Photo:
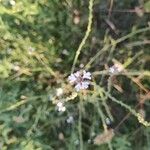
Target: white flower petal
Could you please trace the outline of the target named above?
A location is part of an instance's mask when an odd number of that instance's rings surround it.
[[[81,90],[82,85],[79,83],[77,84],[76,84],[75,88],[77,92]]]
[[[83,74],[83,79],[87,79],[91,80],[91,73],[90,72],[86,72],[84,69]]]
[[[61,107],[59,107],[56,109],[60,112],[61,111]]]
[[[66,107],[62,107],[61,110],[62,112],[66,111]]]
[[[81,76],[81,72],[80,71],[76,71],[78,72],[74,73],[74,76],[77,78]]]
[[[66,108],[63,104],[62,102],[58,102],[56,108],[56,110],[60,112],[64,112],[66,109]]]
[[[90,83],[86,81],[79,83],[75,86],[75,88],[77,92],[81,90],[86,89],[88,88]]]
[[[113,74],[114,72],[115,74],[115,70],[114,67],[110,67],[109,70],[109,72]]]
[[[58,102],[57,105],[57,107],[62,107],[63,105],[63,103],[62,102]]]
[[[116,74],[122,71],[123,69],[123,67],[118,64],[114,64],[113,66],[109,68],[109,73]]]
[[[76,82],[77,79],[75,75],[73,74],[71,74],[68,78],[69,82],[72,83]]]
[[[82,83],[82,87],[81,88],[83,89],[87,89],[88,88],[90,83],[86,81],[85,81],[83,82]]]

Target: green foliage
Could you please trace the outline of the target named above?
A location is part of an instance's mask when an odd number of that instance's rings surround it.
[[[117,137],[115,140],[114,145],[114,149],[121,150],[132,150],[131,145],[131,144],[128,140],[126,136],[120,136],[122,137]]]
[[[150,85],[149,78],[149,31],[149,1],[125,0],[122,1],[118,0],[114,1],[110,16],[108,15],[109,5],[109,1],[101,0],[103,1],[95,0],[93,10],[93,20],[90,34],[82,48],[76,62],[75,70],[80,70],[80,64],[84,64],[85,68],[92,72],[92,87],[84,93],[76,93],[67,81],[67,76],[70,74],[76,51],[84,36],[88,22],[88,0],[83,1],[79,0],[0,0],[0,100],[0,149],[5,150],[75,150],[81,148],[81,142],[83,145],[83,149],[104,150],[111,149],[123,150],[138,149],[148,150],[150,146],[149,128],[139,128],[140,118],[129,117],[120,124],[125,115],[130,111],[137,117],[138,108],[133,111],[139,100],[141,95],[145,96],[148,93]],[[94,139],[97,135],[102,134],[105,128],[111,128],[106,126],[105,120],[109,118],[113,124],[109,125],[115,130],[112,139],[106,144],[97,145],[93,144]],[[125,75],[115,75],[112,83],[109,76],[105,71],[116,62],[120,62],[125,68],[127,72]],[[57,101],[65,101],[66,112],[57,112]],[[150,113],[148,97],[145,103],[141,107],[145,114]],[[73,116],[74,120],[73,123],[67,123],[68,116]],[[62,96],[57,95],[58,88],[64,89]],[[129,11],[134,9],[138,7],[143,15],[139,15],[136,11]],[[140,143],[136,135],[140,135]],[[81,100],[83,100],[82,107],[80,105]],[[146,121],[150,118],[146,115]],[[120,105],[128,109],[120,107]],[[119,134],[116,134],[116,129]],[[144,11],[140,9],[142,7]]]

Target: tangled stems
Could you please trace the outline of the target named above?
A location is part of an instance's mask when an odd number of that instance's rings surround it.
[[[93,12],[93,8],[94,0],[89,0],[89,13],[88,22],[87,29],[85,35],[80,44],[76,52],[76,53],[72,67],[71,72],[72,74],[74,72],[75,66],[77,62],[77,60],[80,54],[83,47],[84,46],[87,39],[91,31],[92,24]]]
[[[102,122],[104,130],[104,132],[108,132],[107,126],[105,122],[105,117],[103,111],[102,111],[100,106],[97,100],[96,105],[98,112],[99,116],[100,115]],[[112,150],[112,146],[110,141],[109,140],[108,145],[109,150]]]
[[[112,47],[116,47],[116,45],[124,41],[137,34],[148,31],[150,30],[150,27],[146,27],[146,28],[139,29],[124,36],[118,39],[112,43],[108,45],[104,45],[104,47],[95,54],[85,66],[86,69],[90,68],[92,63],[105,51],[106,51]]]
[[[112,101],[120,105],[128,110],[138,119],[139,123],[143,124],[144,126],[149,127],[150,126],[150,122],[146,121],[145,120],[141,114],[136,112],[136,111],[129,106],[118,100],[112,96],[107,92],[103,91]]]

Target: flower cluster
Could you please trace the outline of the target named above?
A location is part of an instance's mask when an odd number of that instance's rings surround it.
[[[78,93],[81,90],[89,89],[88,88],[91,83],[91,73],[84,70],[80,70],[76,72],[71,74],[68,78],[68,80],[70,83],[70,84],[74,85],[75,88]],[[110,67],[108,71],[109,71],[110,75],[114,75],[123,71],[123,67],[117,64],[115,64],[111,67]],[[66,111],[66,107],[65,107],[63,102],[58,102],[56,105],[56,110],[60,112],[64,112]],[[58,88],[57,90],[56,88],[56,93],[57,97],[61,97],[62,96],[64,91],[63,90],[62,88]],[[66,119],[67,123],[73,123],[74,119],[71,115],[67,120]],[[109,123],[108,119],[107,122],[108,123]]]
[[[66,108],[62,102],[58,102],[56,106],[56,109],[60,112],[65,112],[66,110]]]
[[[89,87],[91,78],[91,73],[89,72],[84,71],[86,70],[81,70],[83,71],[78,71],[72,74],[68,77],[69,82],[74,85],[75,85],[75,88],[77,92],[81,90],[86,89]]]

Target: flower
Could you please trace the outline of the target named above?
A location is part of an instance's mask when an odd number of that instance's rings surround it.
[[[58,102],[56,106],[56,108],[59,112],[63,112],[66,111],[66,108],[62,102]]]
[[[114,64],[113,66],[109,68],[109,73],[114,74],[120,73],[123,69],[123,67],[122,66],[118,64]]]
[[[56,94],[58,97],[62,95],[63,95],[63,89],[61,88],[57,88],[56,90]]]
[[[66,121],[67,121],[68,124],[72,124],[74,121],[74,120],[73,116],[69,116]]]
[[[91,73],[89,72],[87,72],[84,70],[80,71],[78,71],[76,72],[71,74],[68,78],[68,79],[70,83],[75,85],[75,88],[77,92],[81,90],[86,89],[89,87],[90,83],[89,79],[90,81],[91,79]]]
[[[91,73],[89,72],[85,72],[87,71],[83,70],[83,79],[87,79],[91,80]]]
[[[86,81],[82,81],[82,82],[76,84],[75,89],[78,91],[85,89],[87,89],[90,83]]]

